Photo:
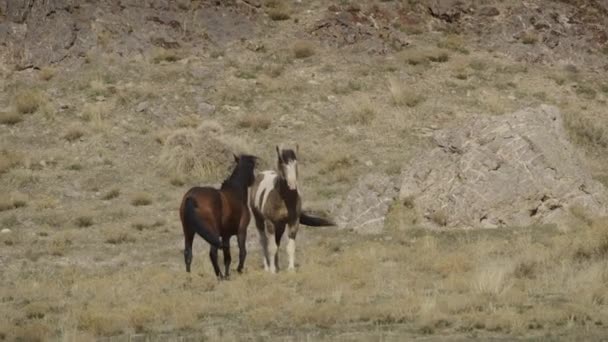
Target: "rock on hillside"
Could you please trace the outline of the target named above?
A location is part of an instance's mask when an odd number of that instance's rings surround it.
[[[577,152],[567,137],[560,112],[555,107],[543,105],[538,108],[527,108],[508,115],[496,117],[477,117],[457,127],[440,131],[434,137],[437,147],[414,158],[402,175],[403,180],[400,191],[400,200],[413,202],[416,209],[424,218],[421,224],[431,227],[485,227],[524,226],[539,223],[552,223],[563,224],[574,218],[572,212],[590,215],[605,215],[608,195],[603,185],[592,179],[589,171],[585,169]]]
[[[0,0],[0,63],[14,64],[19,69],[38,67],[61,62],[72,57],[82,57],[93,49],[102,49],[126,56],[145,53],[155,48],[170,49],[194,49],[191,53],[205,51],[206,47],[220,45],[252,36],[256,32],[254,21],[249,18],[253,13],[248,6],[233,0],[219,2],[213,1],[123,0],[82,1],[78,0]]]

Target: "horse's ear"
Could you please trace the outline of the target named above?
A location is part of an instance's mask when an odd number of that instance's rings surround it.
[[[281,147],[278,145],[276,145],[276,150],[278,158],[280,161],[284,161],[282,160],[281,151]]]
[[[237,162],[238,164],[239,158],[236,154],[234,154],[233,152],[233,156],[236,163]]]

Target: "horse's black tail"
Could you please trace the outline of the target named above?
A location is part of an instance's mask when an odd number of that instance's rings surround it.
[[[304,212],[303,211],[300,215],[299,223],[304,225],[316,227],[331,226],[335,226],[335,223],[330,220],[319,217],[313,216]]]
[[[196,202],[190,197],[188,197],[185,202],[184,207],[184,218],[188,226],[193,228],[201,237],[211,245],[217,247],[221,247],[221,243],[218,237],[215,236],[205,225],[200,218],[196,215],[195,211],[197,207]]]

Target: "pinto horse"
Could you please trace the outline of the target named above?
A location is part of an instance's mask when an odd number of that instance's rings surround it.
[[[232,235],[237,235],[239,250],[239,261],[237,271],[242,272],[246,255],[246,248],[245,244],[248,225],[250,221],[250,214],[247,203],[248,195],[248,188],[253,184],[255,177],[254,173],[257,157],[249,155],[234,156],[236,165],[230,176],[221,185],[219,190],[212,187],[192,187],[184,196],[180,208],[180,215],[185,241],[184,258],[187,272],[189,272],[192,260],[192,244],[196,233],[211,245],[210,258],[216,275],[220,280],[229,277],[231,258],[229,242]],[[223,275],[218,264],[218,248],[222,248],[224,258],[225,274]]]
[[[331,226],[336,225],[329,220],[311,215],[302,211],[301,197],[298,186],[298,171],[296,153],[298,149],[297,144],[295,150],[276,146],[277,158],[277,171],[271,170],[262,172],[257,176],[251,191],[250,204],[255,220],[264,254],[263,258],[264,268],[272,273],[276,272],[278,268],[278,248],[287,225],[288,235],[287,251],[289,260],[288,270],[293,271],[295,267],[295,240],[299,224],[310,226]]]

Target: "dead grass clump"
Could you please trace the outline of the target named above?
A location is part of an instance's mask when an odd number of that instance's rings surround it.
[[[106,231],[104,235],[105,235],[105,242],[109,244],[114,244],[114,245],[126,243],[132,243],[136,241],[136,240],[132,235],[127,232],[120,229],[111,229],[107,231]]]
[[[152,199],[150,195],[146,193],[142,192],[141,192],[134,195],[133,196],[131,200],[131,204],[134,206],[146,206],[151,204],[152,203]]]
[[[48,81],[53,78],[56,74],[56,69],[48,66],[40,69],[39,76],[41,80]]]
[[[110,200],[116,198],[120,195],[120,190],[115,188],[110,190],[101,197],[103,201],[104,200]]]
[[[449,34],[442,40],[437,44],[438,48],[447,49],[459,52],[465,54],[470,53],[466,47],[466,41],[462,36],[454,34]]]
[[[76,126],[72,126],[67,130],[63,136],[64,139],[70,142],[73,142],[83,137],[85,133],[80,127]]]
[[[471,286],[476,293],[487,295],[492,295],[496,296],[501,294],[508,286],[508,277],[511,272],[506,266],[498,264],[493,264],[480,268],[474,275]]]
[[[389,80],[389,90],[393,100],[393,103],[398,106],[405,105],[409,107],[415,107],[426,99],[424,96],[416,92],[409,90],[405,89],[403,85],[397,81],[393,79]]]
[[[26,200],[24,196],[20,194],[10,194],[4,193],[0,195],[0,212],[20,208],[25,207],[27,204]]]
[[[91,332],[99,336],[110,336],[119,334],[125,330],[125,317],[112,311],[103,310],[96,306],[92,306],[79,313],[77,318],[78,324],[78,329]]]
[[[286,6],[282,6],[280,7],[269,9],[268,8],[267,13],[270,18],[275,21],[281,21],[290,19],[290,16],[288,8]]]
[[[585,99],[592,100],[596,98],[597,94],[596,90],[591,87],[587,85],[581,84],[579,84],[576,88],[576,94],[584,98]]]
[[[230,166],[233,160],[231,156],[232,151],[220,134],[215,133],[211,130],[202,126],[197,129],[179,129],[168,134],[164,142],[158,161],[162,173],[174,179],[199,181],[204,180],[208,180],[222,176]]]
[[[0,151],[0,174],[1,174],[21,164],[23,159],[22,154],[4,149]]]
[[[93,225],[93,219],[92,217],[87,215],[83,215],[76,218],[75,221],[76,226],[81,227],[79,228],[89,227]]]
[[[16,124],[24,120],[23,119],[22,114],[19,113],[15,111],[9,111],[7,112],[0,112],[0,124],[11,125],[12,125]]]
[[[139,231],[142,231],[159,227],[163,226],[165,223],[163,220],[159,219],[152,222],[153,221],[145,220],[139,220],[135,222],[134,222],[130,225],[135,229]]]
[[[449,55],[446,51],[442,51],[440,50],[438,51],[433,51],[428,54],[427,57],[431,62],[442,63],[447,62],[449,59]]]
[[[606,134],[606,127],[598,120],[592,117],[588,117],[578,113],[566,112],[564,116],[564,123],[568,130],[573,134],[575,139],[578,143],[592,147],[599,147],[604,148],[608,147],[608,137]]]
[[[536,44],[538,41],[539,40],[538,35],[532,32],[525,32],[520,38],[522,43],[525,44],[529,45]]]
[[[250,128],[256,131],[265,130],[269,128],[271,124],[271,120],[265,116],[257,115],[248,115],[238,120],[238,126],[242,128]]]
[[[179,51],[172,49],[156,48],[158,49],[155,49],[152,55],[152,62],[156,64],[158,64],[162,62],[175,62],[183,58]]]
[[[437,210],[430,214],[429,219],[436,224],[443,227],[447,225],[448,221],[448,217],[444,210],[439,209],[441,210]]]
[[[346,109],[350,114],[349,118],[352,123],[358,125],[366,125],[372,122],[376,115],[376,111],[371,101],[368,97],[364,97],[357,99],[352,99],[346,102]]]
[[[36,112],[40,107],[43,103],[43,98],[40,92],[35,90],[27,90],[17,93],[13,99],[15,108],[18,113],[25,114],[30,114]]]
[[[294,44],[293,49],[294,54],[295,58],[300,59],[310,57],[314,55],[315,51],[314,47],[311,42],[305,41],[299,41]]]

